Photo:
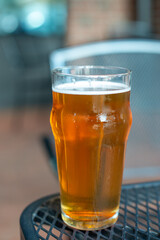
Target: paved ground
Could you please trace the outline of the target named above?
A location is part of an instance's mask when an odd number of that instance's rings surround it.
[[[0,239],[5,240],[15,240],[19,239],[19,218],[20,214],[27,204],[45,195],[51,194],[59,191],[58,183],[47,163],[47,156],[41,142],[41,137],[51,132],[49,121],[50,108],[46,108],[42,109],[31,109],[20,111],[9,111],[1,112],[0,117],[0,230],[1,234]],[[147,178],[145,174],[140,177],[142,172],[140,169],[139,175],[135,176],[137,171],[133,168],[143,165],[149,167],[149,169],[145,171],[150,171],[150,165],[147,163],[145,164],[145,154],[148,155],[149,149],[141,153],[144,157],[141,161],[133,162],[131,157],[126,160],[127,171],[126,174],[126,181],[130,182],[141,181]],[[150,180],[157,178],[157,175],[151,174]],[[137,153],[132,157],[136,160]]]
[[[19,239],[19,217],[21,212],[27,204],[43,196],[59,191],[57,179],[53,175],[47,163],[47,157],[40,140],[42,135],[50,132],[49,119],[49,109],[43,109],[40,111],[38,109],[31,111],[33,110],[22,112],[5,112],[1,113],[0,128],[0,229],[1,235],[0,239],[5,240],[15,240]]]

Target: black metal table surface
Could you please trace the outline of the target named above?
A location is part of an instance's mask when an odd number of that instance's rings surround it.
[[[74,229],[69,227],[65,224],[61,218],[60,211],[60,202],[59,195],[53,195],[45,197],[29,205],[23,212],[20,218],[21,236],[21,240],[54,240],[56,239],[67,240],[71,239],[80,240],[84,239],[89,240],[95,239],[100,240],[112,240],[131,240],[135,239],[140,240],[155,240],[160,239],[160,181],[158,182],[141,183],[137,184],[123,185],[121,195],[119,217],[117,222],[114,226],[102,230],[90,231],[83,231]]]

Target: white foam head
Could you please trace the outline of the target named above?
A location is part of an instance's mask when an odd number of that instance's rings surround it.
[[[115,94],[119,93],[126,92],[130,91],[130,87],[127,85],[123,83],[116,83],[108,81],[74,81],[76,82],[66,83],[60,83],[59,85],[53,86],[52,85],[52,90],[55,92],[63,93],[65,94],[84,95],[98,95]]]

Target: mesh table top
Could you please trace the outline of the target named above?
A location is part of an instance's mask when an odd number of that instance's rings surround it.
[[[21,216],[20,222],[21,228],[21,239],[32,240],[32,239],[39,240],[48,240],[61,239],[65,240],[74,239],[80,240],[84,239],[89,240],[95,239],[100,240],[110,239],[117,240],[133,240],[131,239],[146,240],[144,239],[153,240],[160,239],[160,182],[153,182],[149,183],[146,183],[127,185],[122,186],[122,191],[121,196],[119,217],[117,222],[114,226],[102,230],[90,231],[82,231],[71,228],[66,225],[61,218],[60,211],[60,202],[59,195],[53,195],[39,200],[33,203],[27,207],[24,211]]]

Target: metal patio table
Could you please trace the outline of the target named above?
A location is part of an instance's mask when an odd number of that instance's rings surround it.
[[[29,205],[23,212],[20,218],[21,240],[53,240],[57,239],[66,240],[72,239],[79,240],[84,240],[82,239],[90,240],[94,239],[101,240],[111,239],[116,240],[131,240],[135,239],[140,240],[155,240],[160,239],[160,180],[155,182],[150,182],[134,184],[124,185],[122,187],[122,191],[121,195],[119,217],[117,223],[113,226],[102,230],[90,231],[83,231],[74,229],[69,227],[65,224],[61,218],[60,211],[60,203],[59,194],[55,195],[48,196],[38,200]]]

